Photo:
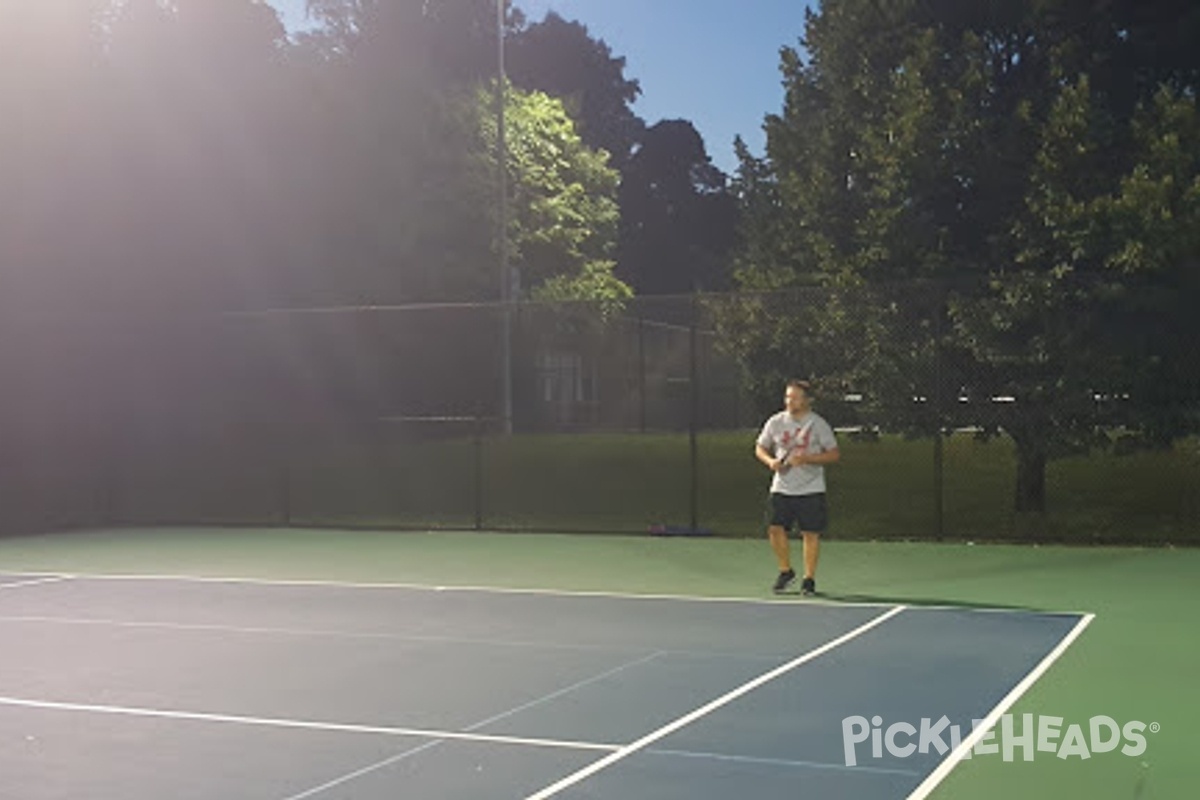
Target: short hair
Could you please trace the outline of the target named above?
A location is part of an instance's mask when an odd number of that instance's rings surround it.
[[[786,383],[787,388],[797,388],[803,391],[807,397],[812,398],[814,395],[814,391],[811,382],[803,379],[791,379]]]

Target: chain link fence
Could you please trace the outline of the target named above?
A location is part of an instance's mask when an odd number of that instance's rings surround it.
[[[1174,436],[1149,436],[1136,424],[1143,411],[1136,390],[1084,371],[1069,338],[1046,319],[990,339],[976,334],[954,286],[915,284],[889,287],[639,298],[618,309],[580,303],[312,309],[186,317],[5,319],[0,342],[0,527],[6,534],[81,527],[183,524],[362,526],[389,528],[760,535],[769,476],[751,454],[757,429],[780,406],[785,379],[804,376],[817,382],[817,410],[838,429],[844,460],[830,470],[831,534],[838,537],[1152,543],[1200,541],[1200,448],[1181,423]],[[1194,420],[1194,386],[1171,395]],[[505,368],[510,375],[512,420],[504,419]],[[505,336],[511,340],[511,363],[503,364]]]

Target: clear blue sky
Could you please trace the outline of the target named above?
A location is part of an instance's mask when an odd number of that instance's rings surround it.
[[[740,133],[756,153],[761,151],[764,141],[761,126],[764,115],[782,109],[783,95],[778,68],[780,46],[797,45],[803,31],[806,0],[515,0],[532,20],[540,20],[550,8],[564,17],[586,23],[593,36],[604,39],[616,54],[628,58],[627,75],[640,81],[643,93],[634,109],[651,124],[661,119],[683,118],[693,121],[704,137],[715,164],[729,172],[736,166],[731,142]],[[303,0],[275,0],[289,25],[302,23]]]

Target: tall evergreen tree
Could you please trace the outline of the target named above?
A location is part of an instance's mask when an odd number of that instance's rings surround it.
[[[849,365],[841,379],[868,387],[891,412],[932,433],[948,421],[944,416],[910,413],[915,379],[939,351],[950,391],[970,394],[969,419],[1009,433],[1018,448],[1017,510],[1043,511],[1047,459],[1096,442],[1101,420],[1096,395],[1128,395],[1123,421],[1165,436],[1195,425],[1196,382],[1173,367],[1166,348],[1181,346],[1149,334],[1148,313],[1192,337],[1179,353],[1195,352],[1196,326],[1181,310],[1175,290],[1196,294],[1197,245],[1188,231],[1200,185],[1194,146],[1195,74],[1178,49],[1147,47],[1167,34],[1166,16],[1132,5],[1033,0],[1000,4],[941,0],[830,0],[808,17],[804,49],[785,51],[782,65],[787,91],[783,113],[767,118],[768,153],[761,162],[744,155],[739,185],[750,220],[738,279],[745,288],[773,288],[812,282],[833,291],[834,301],[810,310],[804,323],[784,316],[774,322],[774,334],[742,328],[746,362],[761,363],[763,347],[810,341],[823,329]],[[924,279],[948,280],[953,291],[915,313],[878,300],[891,283]],[[1017,399],[1000,407],[988,401],[999,394]],[[1123,320],[1122,336],[1111,335],[1113,320]]]

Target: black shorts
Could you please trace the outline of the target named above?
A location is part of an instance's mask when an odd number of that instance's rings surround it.
[[[767,520],[770,526],[779,526],[790,532],[794,530],[810,533],[824,533],[828,526],[828,514],[825,493],[805,495],[791,495],[771,493]]]

